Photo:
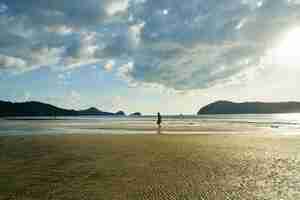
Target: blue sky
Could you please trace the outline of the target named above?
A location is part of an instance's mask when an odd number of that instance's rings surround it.
[[[100,109],[110,111],[124,110],[128,112],[138,111],[149,114],[159,112],[171,114],[182,113],[196,113],[201,106],[216,100],[251,101],[300,101],[300,95],[297,91],[300,80],[298,76],[300,72],[300,0],[190,0],[186,2],[179,0],[84,0],[36,0],[0,0],[0,99],[14,101],[38,100],[63,107],[80,109],[95,106]]]

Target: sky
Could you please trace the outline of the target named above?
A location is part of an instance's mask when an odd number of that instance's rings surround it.
[[[0,0],[0,99],[10,101],[40,101],[67,108],[84,109],[92,106],[105,111],[114,111],[123,110],[128,113],[137,111],[147,114],[159,112],[169,114],[194,114],[203,106],[216,100],[245,101],[300,101],[299,87],[300,83],[300,0],[152,0]]]

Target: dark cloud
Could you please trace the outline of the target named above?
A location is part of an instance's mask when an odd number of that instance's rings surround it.
[[[105,9],[109,2],[105,0],[100,1],[96,0],[86,0],[84,3],[80,0],[41,0],[43,1],[35,0],[28,0],[24,1],[16,0],[1,0],[8,8],[9,14],[10,14],[16,17],[23,17],[27,19],[28,24],[45,26],[46,25],[57,25],[78,26],[80,27],[102,22],[107,15]]]

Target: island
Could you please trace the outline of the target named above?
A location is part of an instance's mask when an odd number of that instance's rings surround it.
[[[199,115],[206,114],[261,114],[282,113],[300,113],[300,102],[274,102],[270,103],[266,102],[245,102],[239,103],[228,101],[217,101],[215,102],[207,105],[203,107],[199,110],[197,114]]]
[[[138,117],[143,115],[139,112],[133,112],[135,113],[132,113],[128,116]]]
[[[125,116],[126,115],[124,111],[119,111],[115,113],[115,115],[120,116]]]
[[[96,108],[92,107],[88,109],[84,110],[65,109],[48,104],[40,102],[34,101],[15,103],[6,101],[0,101],[0,117],[9,117],[30,116],[82,116],[86,115],[93,116],[125,116],[125,113],[122,111],[118,111],[117,113],[101,111]]]

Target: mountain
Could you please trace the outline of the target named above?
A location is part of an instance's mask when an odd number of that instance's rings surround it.
[[[104,112],[97,109],[97,108],[92,107],[90,108],[85,110],[81,110],[77,111],[78,115],[115,115],[114,113],[108,112]]]
[[[133,112],[135,113],[131,113],[130,116],[141,116],[143,115],[139,112]]]
[[[90,115],[98,115],[103,116],[120,115],[120,113],[105,112],[101,111],[96,108],[91,108],[84,110],[78,110],[80,111],[66,109],[57,107],[49,104],[33,101],[27,102],[15,103],[4,101],[0,101],[0,117],[9,116],[69,116]],[[124,111],[123,114],[125,114]]]
[[[199,115],[204,114],[259,114],[280,113],[299,113],[300,111],[300,102],[280,102],[276,103],[258,102],[250,102],[238,103],[227,101],[219,101],[212,103],[205,106],[199,110],[197,114]]]
[[[126,115],[124,111],[119,111],[114,114],[120,116],[125,116]]]

